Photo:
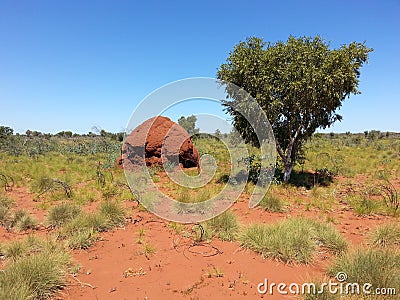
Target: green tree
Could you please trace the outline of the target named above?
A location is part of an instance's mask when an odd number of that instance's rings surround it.
[[[12,128],[5,126],[0,126],[0,139],[3,139],[13,135],[13,131],[14,132]]]
[[[196,116],[192,115],[187,117],[181,116],[178,120],[178,124],[181,126],[191,135],[199,133],[199,129],[195,127],[197,119]]]
[[[366,47],[364,43],[358,43],[354,42],[336,49],[330,49],[328,44],[318,36],[297,38],[290,36],[286,42],[266,43],[260,38],[252,37],[236,45],[224,64],[219,67],[217,75],[218,79],[225,81],[225,88],[232,100],[224,100],[223,104],[226,110],[233,118],[233,124],[247,142],[259,145],[257,138],[248,121],[239,113],[234,108],[239,105],[251,111],[252,108],[245,105],[245,100],[237,96],[230,84],[230,82],[246,90],[259,104],[266,114],[274,132],[277,152],[283,163],[284,181],[288,181],[293,168],[297,160],[302,157],[304,144],[318,128],[329,128],[335,121],[343,119],[337,112],[345,98],[353,94],[359,94],[358,86],[361,66],[367,61],[368,55],[373,49]]]

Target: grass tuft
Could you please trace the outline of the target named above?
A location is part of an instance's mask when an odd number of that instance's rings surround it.
[[[239,228],[239,223],[236,216],[233,212],[227,211],[214,218],[209,220],[205,223],[206,231],[209,231],[211,234],[216,236],[222,240],[227,241],[232,241],[236,239],[238,234]]]
[[[125,223],[126,213],[125,209],[119,202],[115,201],[107,200],[100,205],[100,211],[106,218],[111,226],[120,226],[124,224]]]
[[[398,250],[388,249],[358,249],[358,250],[338,258],[333,264],[329,271],[330,275],[335,276],[338,272],[343,272],[347,274],[347,282],[352,283],[357,283],[361,285],[365,283],[371,284],[373,288],[395,288],[398,292],[400,289],[400,253]]]
[[[21,209],[14,212],[10,223],[10,227],[14,228],[18,231],[21,231],[34,228],[37,224],[37,221],[24,210]]]
[[[239,239],[244,247],[251,249],[263,255],[261,256],[275,259],[286,262],[310,263],[317,247],[320,246],[336,254],[344,252],[347,248],[347,243],[332,226],[320,223],[306,218],[296,217],[272,225],[256,224],[251,225],[243,230]]]
[[[67,266],[70,262],[70,257],[67,251],[51,240],[47,241],[32,237],[28,238],[18,242],[13,242],[12,245],[6,245],[7,252],[6,250],[6,258],[11,260],[6,264],[6,268],[0,274],[0,299],[47,299],[52,297],[56,291],[62,288],[65,284],[65,280],[64,276],[67,271]]]
[[[47,223],[52,226],[60,226],[70,220],[77,216],[81,211],[80,208],[72,204],[68,203],[62,203],[62,204],[52,207],[47,218]]]
[[[392,223],[388,223],[378,227],[372,232],[371,233],[369,237],[371,243],[375,246],[384,248],[389,247],[395,247],[395,246],[399,247],[400,245],[400,225],[398,224]]]
[[[263,198],[259,204],[260,207],[267,211],[272,212],[281,212],[284,210],[282,200],[278,197],[269,193],[267,193]]]

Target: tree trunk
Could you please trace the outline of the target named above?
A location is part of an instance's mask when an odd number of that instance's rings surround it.
[[[290,179],[291,173],[293,169],[293,164],[292,164],[288,163],[290,164],[285,164],[284,171],[283,182],[287,183]]]

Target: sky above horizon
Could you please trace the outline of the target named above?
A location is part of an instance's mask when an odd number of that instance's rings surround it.
[[[65,130],[81,133],[92,131],[93,126],[112,132],[124,131],[135,108],[146,96],[165,84],[190,77],[215,77],[218,67],[225,62],[234,45],[250,36],[258,36],[269,42],[286,41],[291,34],[297,37],[319,35],[335,48],[353,41],[364,42],[375,50],[370,54],[369,64],[362,66],[359,89],[362,93],[345,100],[340,110],[343,120],[324,132],[361,132],[365,130],[400,131],[400,83],[398,50],[400,46],[400,0],[366,1],[245,1],[66,1],[0,1],[0,125],[12,127],[16,132],[24,133],[27,129],[53,133]],[[184,105],[173,110],[169,116],[175,121],[182,115],[210,113],[228,119],[219,105]],[[202,130],[210,132],[207,126],[220,126],[206,123],[199,125]]]

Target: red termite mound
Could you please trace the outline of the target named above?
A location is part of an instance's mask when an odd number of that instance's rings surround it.
[[[126,139],[122,148],[122,155],[118,162],[125,168],[129,169],[135,166],[141,166],[145,165],[149,167],[156,165],[162,166],[164,162],[170,162],[179,163],[180,166],[186,168],[199,167],[199,154],[186,130],[182,127],[166,117],[158,116],[147,120],[133,130]]]

